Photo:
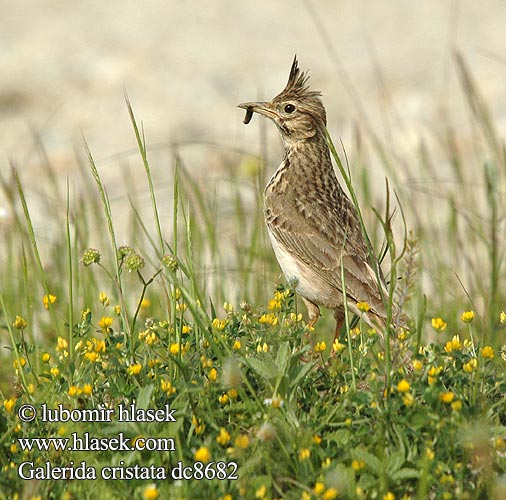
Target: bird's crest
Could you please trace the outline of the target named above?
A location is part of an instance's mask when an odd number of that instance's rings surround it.
[[[291,68],[289,78],[284,90],[278,96],[299,98],[310,97],[320,97],[322,92],[314,91],[310,91],[307,83],[310,76],[299,70],[297,56],[295,55]]]

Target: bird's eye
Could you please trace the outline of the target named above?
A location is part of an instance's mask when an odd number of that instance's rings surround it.
[[[287,104],[284,108],[284,110],[285,112],[290,114],[294,112],[295,110],[295,106],[291,104]]]

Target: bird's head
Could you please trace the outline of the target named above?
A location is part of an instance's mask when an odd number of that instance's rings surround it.
[[[243,103],[237,106],[247,111],[244,123],[249,123],[253,112],[261,114],[271,119],[278,127],[285,143],[292,143],[311,138],[318,134],[325,134],[326,122],[326,113],[320,97],[320,92],[308,90],[308,76],[299,70],[297,58],[295,56],[291,69],[286,88],[269,102],[249,102]]]

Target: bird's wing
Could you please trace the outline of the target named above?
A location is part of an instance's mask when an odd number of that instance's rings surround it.
[[[344,273],[344,278],[348,299],[355,303],[363,301],[368,303],[376,314],[381,317],[386,317],[385,308],[379,289],[376,274],[368,261],[369,256],[360,227],[356,227],[359,220],[353,219],[347,224],[340,223],[331,211],[325,220],[317,220],[309,214],[303,214],[293,206],[291,210],[284,210],[275,217],[267,217],[267,223],[272,234],[278,242],[308,266],[325,281],[338,290],[342,292],[341,265],[341,260]]]

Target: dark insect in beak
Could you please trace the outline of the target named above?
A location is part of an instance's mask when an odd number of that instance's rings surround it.
[[[245,117],[243,121],[244,124],[248,124],[250,122],[253,115],[253,111],[251,108],[247,108]]]

